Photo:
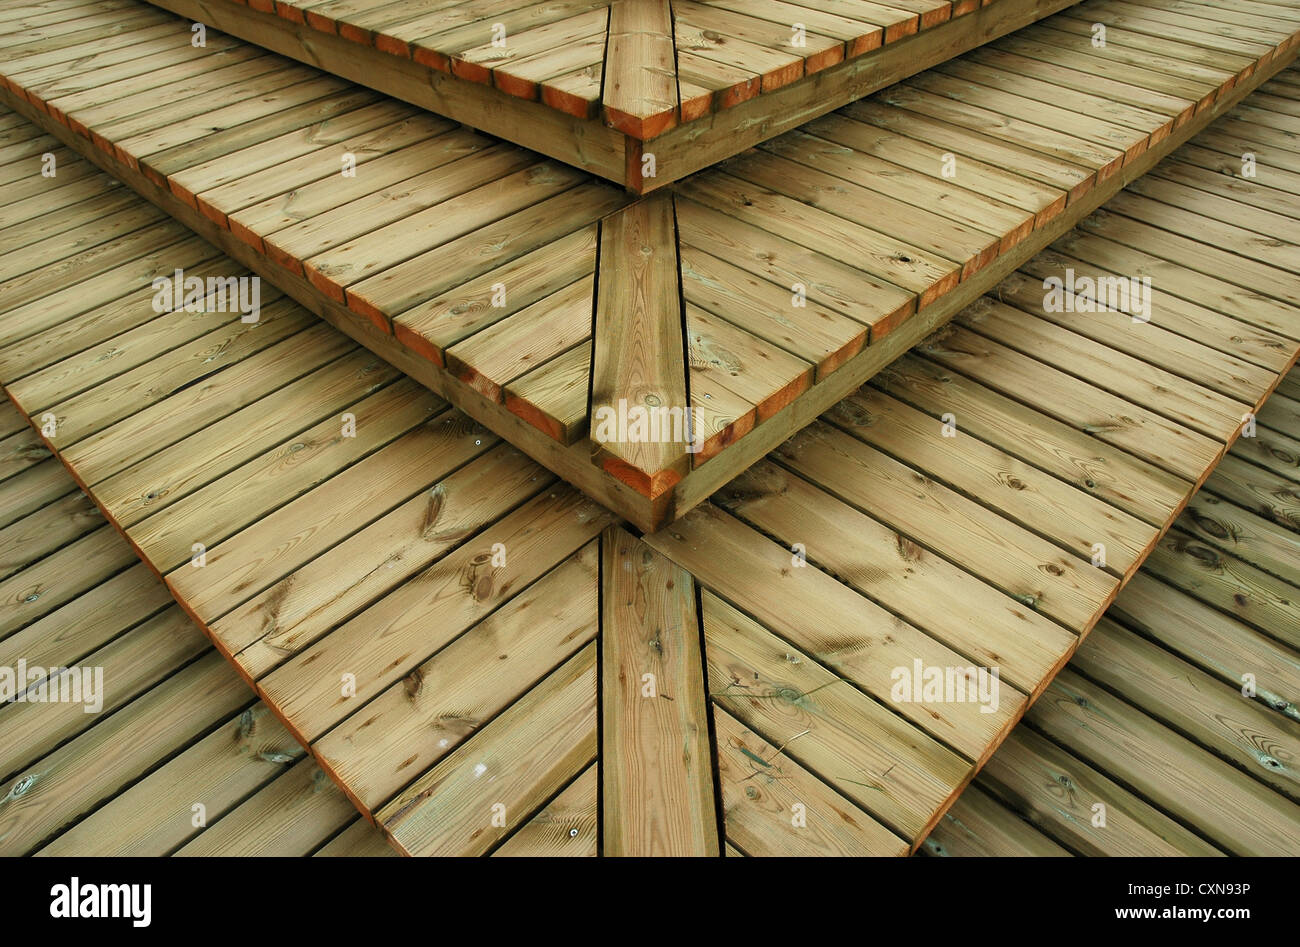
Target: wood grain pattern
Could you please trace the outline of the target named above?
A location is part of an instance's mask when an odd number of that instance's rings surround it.
[[[609,22],[602,104],[604,119],[612,127],[637,139],[653,138],[677,123],[677,85],[672,23],[674,18],[669,0],[611,0],[608,13]]]
[[[692,576],[622,529],[613,527],[602,536],[603,609],[601,662],[602,712],[602,793],[604,854],[619,856],[718,856],[719,845],[699,622]]]
[[[687,472],[686,442],[672,440],[672,430],[654,432],[661,424],[649,425],[649,416],[666,417],[676,409],[678,417],[689,406],[673,199],[666,194],[640,201],[606,219],[601,226],[601,273],[596,299],[590,411],[600,464],[612,474],[652,499],[674,485]],[[605,441],[599,429],[602,415],[614,422],[605,421],[614,438]],[[640,432],[631,426],[635,411],[645,418]],[[619,431],[618,418],[628,418],[626,436]]]

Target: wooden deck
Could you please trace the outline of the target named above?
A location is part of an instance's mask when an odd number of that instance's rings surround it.
[[[923,0],[676,0],[436,0],[289,0],[156,0],[156,5],[548,155],[644,194],[846,103],[1069,5],[1070,0]]]
[[[104,698],[101,712],[87,715],[80,704],[6,703],[0,705],[0,855],[223,855],[393,854],[380,833],[370,826],[222,659],[157,580],[36,438],[24,419],[7,400],[0,405],[0,582],[0,667],[103,668]]]
[[[121,50],[86,35],[77,17],[32,24],[23,7],[0,7],[24,53],[4,65],[5,99],[323,317],[642,530],[656,529],[691,509],[955,314],[1294,57],[1300,33],[1250,27],[1255,40],[1236,40],[1229,1],[1202,5],[1200,23],[1224,22],[1222,34],[1186,29],[1169,39],[1163,17],[1182,0],[1147,0],[1144,19],[1097,6],[1095,13],[1117,17],[1106,58],[1093,54],[1083,6],[979,49],[637,202],[589,176],[216,33],[205,49],[192,48],[186,23],[158,24],[133,0],[109,0],[118,20],[140,15],[163,36]],[[691,411],[695,452],[675,433],[646,443],[597,419],[627,417],[625,410]],[[345,152],[360,161],[355,177],[341,175]],[[162,87],[171,101],[155,108]]]
[[[1300,544],[1300,454],[1294,450],[1300,427],[1300,372],[1294,371],[1260,412],[1257,437],[1239,440],[1063,672],[925,842],[923,852],[936,855],[1294,855],[1300,845],[1300,602],[1296,551]]]
[[[53,433],[46,443],[296,739],[399,850],[413,854],[498,852],[530,830],[558,851],[555,826],[589,820],[603,792],[606,850],[629,853],[900,854],[914,850],[1092,627],[1300,350],[1299,277],[1288,239],[1300,217],[1300,188],[1266,129],[1288,133],[1300,118],[1251,105],[1182,150],[1137,187],[1033,258],[1005,285],[671,527],[639,539],[605,509],[269,287],[257,325],[223,313],[156,313],[150,281],[181,266],[196,273],[239,275],[238,266],[33,127],[4,115],[0,228],[12,243],[0,284],[0,377],[21,412]],[[1043,311],[1042,277],[1067,271],[1154,276],[1153,319]],[[997,708],[896,700],[891,671],[921,666],[1000,671]],[[4,595],[16,631],[80,592],[43,592],[28,575]],[[1219,169],[1253,133],[1261,159],[1258,180],[1233,179]],[[11,424],[10,456],[32,459],[37,442]],[[1269,86],[1284,110],[1300,98],[1290,74]],[[249,702],[233,692],[211,726],[232,722]],[[58,178],[38,177],[43,153],[59,156]],[[1225,244],[1222,235],[1248,229],[1276,236]]]
[[[1296,765],[1300,723],[1300,660],[1295,609],[1279,623],[1277,604],[1298,578],[1294,560],[1278,562],[1277,543],[1300,531],[1300,453],[1291,448],[1300,434],[1300,372],[1292,371],[1262,408],[1256,437],[1237,441],[1176,524],[1173,535],[1132,580],[1067,669],[1045,692],[1061,717],[1055,724],[1036,706],[924,842],[922,853],[946,856],[1162,855],[1293,852],[1300,827]],[[0,437],[26,436],[7,445],[0,535],[4,578],[54,591],[60,601],[43,619],[5,620],[2,664],[10,667],[18,654],[47,666],[101,665],[121,687],[120,668],[130,674],[129,654],[149,656],[121,692],[127,696],[99,733],[86,717],[43,713],[37,722],[0,707],[0,733],[17,735],[3,761],[0,786],[34,774],[38,780],[0,805],[4,855],[314,854],[358,857],[393,855],[380,832],[360,818],[259,701],[232,715],[241,698],[228,685],[236,679],[120,539],[108,533],[96,509],[55,461],[38,449],[21,416],[5,402],[0,405]],[[496,854],[595,853],[595,808],[550,805]],[[80,555],[92,544],[107,553],[101,571],[73,570],[52,559],[77,544]],[[1084,743],[1078,715],[1087,712],[1119,719],[1121,728]],[[158,732],[157,719],[181,713],[180,688],[204,694],[206,702],[168,731]],[[1253,673],[1259,708],[1240,705],[1240,674]],[[101,767],[106,746],[132,746],[116,768]],[[115,603],[109,621],[93,627],[85,618],[108,600]],[[195,801],[204,806],[205,829],[193,825]],[[82,634],[63,637],[54,628],[66,622]],[[1105,825],[1093,826],[1096,804],[1104,805]],[[1207,784],[1220,790],[1213,799],[1195,788]],[[50,748],[72,739],[60,754]]]

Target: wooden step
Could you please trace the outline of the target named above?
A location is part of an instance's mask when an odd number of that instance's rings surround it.
[[[1281,853],[1300,841],[1300,658],[1296,636],[1283,633],[1296,617],[1298,524],[1269,501],[1288,502],[1297,487],[1251,462],[1251,438],[1243,438],[1228,454],[1178,520],[1182,538],[1171,546],[1182,554],[1149,564],[1135,575],[1060,678],[927,839],[922,850],[931,855],[1049,854],[1120,855]],[[1266,589],[1242,589],[1234,574],[1270,571],[1285,600],[1280,607]],[[1270,608],[1278,618],[1252,624],[1246,616]],[[1289,390],[1300,377],[1294,369],[1278,391]],[[1300,422],[1286,421],[1285,434],[1300,431]],[[1275,554],[1281,543],[1289,554],[1283,562]]]
[[[1070,5],[1073,0],[819,0],[815,3],[790,3],[785,0],[710,0],[670,3],[666,0],[349,0],[322,3],[317,0],[154,0],[156,5],[180,15],[535,150],[642,193],[659,188],[864,95]]]
[[[49,682],[53,668],[102,674],[102,690],[74,702],[6,702],[0,706],[0,784],[5,792],[0,821],[6,827],[0,849],[5,855],[150,856],[204,851],[287,856],[327,852],[338,830],[350,825],[352,854],[395,854],[305,754],[293,738],[218,655],[157,578],[104,523],[97,508],[56,461],[47,460],[5,473],[0,485],[6,497],[36,496],[36,509],[4,506],[20,516],[0,529],[4,570],[22,583],[42,582],[41,597],[59,598],[60,605],[42,616],[27,615],[0,637],[0,668],[45,669],[39,678]],[[80,538],[102,535],[122,554],[120,570],[105,578],[92,559],[60,555],[81,548]],[[3,431],[26,422],[7,399],[0,406]]]
[[[1164,211],[1159,197],[1128,196],[1112,212],[1092,213],[1106,200],[1284,66],[1300,34],[1266,29],[1216,59],[1200,32],[1161,41],[1157,55],[1128,41],[1158,27],[1103,7],[1124,24],[1111,59],[1062,14],[990,43],[638,201],[589,175],[222,35],[198,49],[185,22],[140,44],[139,62],[116,46],[102,52],[68,21],[41,25],[43,52],[5,64],[3,98],[301,303],[641,530],[652,531],[682,516],[1054,242],[1064,251],[1095,236],[1132,248],[1215,212],[1207,205]],[[58,265],[121,285],[125,260],[184,240],[174,224],[139,209],[116,225],[134,228],[129,243],[105,246],[106,223],[84,230],[85,249]],[[6,261],[11,299],[30,306],[24,317],[58,325],[67,297],[37,306],[33,294],[47,252],[71,226],[73,190],[60,198],[58,215]],[[1300,292],[1293,278],[1255,310],[1256,325],[1276,331]],[[1217,270],[1230,257],[1180,235],[1170,263]],[[1177,162],[1217,170],[1235,160],[1211,134]],[[1257,281],[1276,271],[1286,250],[1253,247],[1237,268]],[[745,15],[696,3],[677,11],[699,23],[739,23]],[[33,138],[3,146],[14,162],[57,145]],[[1219,242],[1240,238],[1243,224],[1215,219],[1210,231]],[[1291,188],[1296,176],[1280,152],[1268,178]],[[38,207],[33,194],[15,202],[9,218],[16,227]],[[1237,11],[1207,3],[1197,22],[1229,21]],[[1194,468],[1204,464],[1214,445],[1186,446]],[[1270,141],[1295,117],[1271,110]],[[1180,0],[1150,0],[1154,24]],[[1049,348],[1059,330],[1043,327],[1036,337]],[[1197,434],[1223,420],[1197,416]],[[1008,10],[1017,0],[998,0],[987,11]],[[134,0],[110,0],[127,15]],[[1105,341],[1075,349],[1099,354]],[[1002,341],[978,355],[993,360]],[[282,352],[311,350],[285,341]]]

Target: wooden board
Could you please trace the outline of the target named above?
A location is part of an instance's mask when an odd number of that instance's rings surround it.
[[[818,115],[1068,5],[1073,0],[1000,0],[991,11],[970,0],[811,0],[706,0],[690,3],[595,0],[491,0],[374,3],[271,0],[156,0],[156,5],[518,143],[642,192],[654,189]],[[645,156],[668,158],[645,165]]]
[[[692,577],[622,529],[613,528],[602,537],[603,572],[608,577],[603,602],[601,659],[603,851],[610,856],[718,856],[720,835],[716,815],[704,668],[701,656],[695,586]]]
[[[653,499],[674,485],[686,471],[690,434],[685,409],[689,406],[683,325],[676,248],[676,224],[672,197],[666,194],[643,200],[611,216],[601,226],[600,282],[593,323],[594,350],[591,372],[591,437],[606,471]],[[675,416],[680,431],[675,440],[668,419]]]

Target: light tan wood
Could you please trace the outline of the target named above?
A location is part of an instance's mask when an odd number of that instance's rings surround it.
[[[603,854],[613,856],[718,856],[719,842],[700,629],[693,577],[619,527],[610,529],[602,535],[601,725]]]
[[[679,437],[674,441],[671,423],[663,424],[658,418],[684,417],[682,413],[689,405],[673,197],[662,195],[639,202],[607,218],[601,225],[601,270],[606,276],[599,282],[594,319],[594,346],[590,405],[591,435],[599,452],[600,465],[652,500],[674,485],[686,472],[688,457],[683,439],[688,427],[678,421]],[[634,425],[636,411],[643,417],[639,430]]]
[[[540,684],[484,728],[472,745],[456,751],[406,789],[375,815],[395,843],[408,854],[460,854],[483,853],[591,763],[596,754],[596,648],[590,643]],[[435,788],[441,800],[436,812],[417,804]]]
[[[606,61],[603,74],[602,108],[605,121],[612,127],[636,139],[653,138],[675,124],[677,119],[676,67],[672,34],[673,11],[668,0],[614,0],[609,4]]]

